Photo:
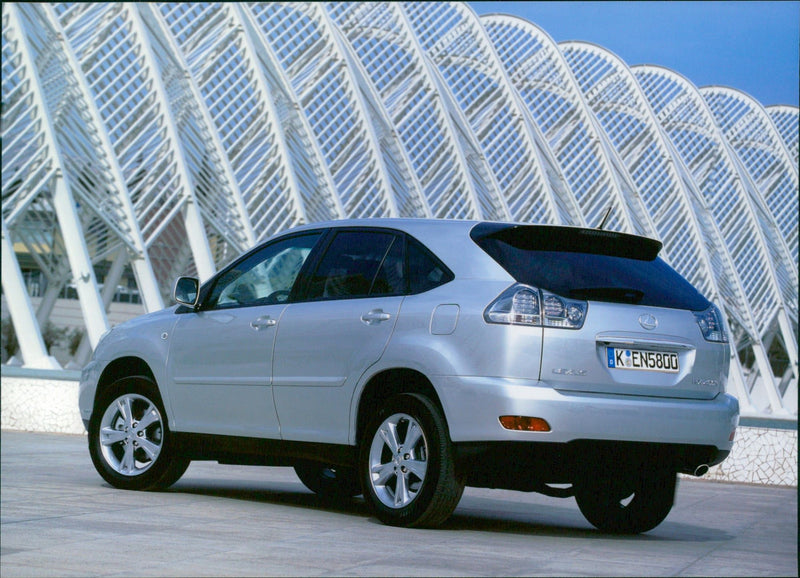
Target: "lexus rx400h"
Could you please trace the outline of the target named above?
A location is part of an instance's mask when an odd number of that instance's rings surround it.
[[[114,487],[141,490],[164,488],[179,480],[191,460],[215,460],[221,463],[292,466],[308,489],[329,499],[348,499],[361,493],[374,514],[386,524],[433,527],[446,520],[457,506],[465,485],[539,492],[556,497],[574,496],[587,521],[606,532],[635,533],[653,529],[667,516],[674,502],[677,473],[702,474],[729,454],[738,422],[738,402],[725,392],[730,351],[721,312],[659,257],[659,241],[610,231],[568,227],[465,221],[372,219],[306,225],[277,236],[250,250],[203,284],[189,276],[176,280],[176,306],[122,323],[104,336],[82,374],[79,401],[92,459],[99,474]]]

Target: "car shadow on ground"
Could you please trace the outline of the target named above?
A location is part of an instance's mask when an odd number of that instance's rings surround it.
[[[567,516],[556,508],[534,506],[529,508],[522,514],[509,518],[502,518],[490,515],[459,514],[458,509],[453,515],[441,528],[452,531],[479,531],[548,537],[567,537],[591,540],[645,541],[684,542],[725,542],[735,539],[733,535],[717,529],[672,522],[668,519],[649,532],[633,535],[604,533],[594,528],[584,521],[578,512],[573,516]]]
[[[182,481],[168,489],[167,492],[219,497],[269,504],[276,504],[306,508],[313,508],[327,511],[366,517],[370,516],[366,503],[361,496],[347,500],[335,501],[321,497],[305,489],[300,482],[271,482],[267,485],[254,488],[232,482],[228,483],[218,480],[202,480],[194,479],[190,481]]]
[[[722,530],[666,520],[651,532],[635,535],[614,535],[601,532],[589,525],[584,519],[573,502],[563,501],[562,505],[522,504],[501,498],[495,499],[471,496],[466,496],[452,515],[439,529],[452,532],[471,531],[549,537],[568,537],[595,540],[601,539],[662,541],[673,542],[724,542],[735,539],[733,535]],[[362,496],[336,501],[320,497],[305,489],[300,482],[273,482],[254,488],[234,481],[194,479],[180,482],[166,492],[208,496],[318,510],[367,519],[376,524],[382,524],[372,515]]]

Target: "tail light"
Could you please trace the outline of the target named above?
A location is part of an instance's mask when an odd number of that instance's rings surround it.
[[[505,291],[490,304],[484,312],[484,318],[488,323],[566,328],[571,329],[580,329],[584,323],[588,307],[588,302],[564,298],[552,293],[522,284],[516,284]]]
[[[694,312],[695,319],[705,340],[712,342],[728,343],[728,340],[722,318],[722,314],[716,306],[711,305],[708,309],[702,312]]]

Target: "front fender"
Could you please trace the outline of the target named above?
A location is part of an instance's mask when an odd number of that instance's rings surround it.
[[[92,405],[98,393],[97,388],[106,385],[106,377],[113,366],[116,375],[118,368],[113,365],[124,359],[137,359],[148,366],[159,389],[164,407],[171,419],[172,413],[168,396],[165,390],[167,379],[166,365],[169,357],[170,339],[174,327],[178,320],[173,308],[136,318],[114,328],[101,339],[90,362],[82,372],[80,402],[82,417],[87,420],[86,415],[89,397]],[[131,364],[131,373],[137,372],[135,365]],[[87,411],[91,414],[91,406]]]

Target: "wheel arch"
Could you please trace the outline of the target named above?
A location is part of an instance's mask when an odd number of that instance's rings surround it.
[[[360,395],[356,415],[356,421],[355,442],[359,442],[370,418],[380,407],[382,403],[395,395],[405,393],[415,393],[425,395],[437,406],[447,424],[447,419],[439,396],[430,380],[422,373],[416,370],[408,368],[392,368],[383,370],[371,377],[364,387]]]
[[[144,377],[153,382],[159,395],[162,399],[160,400],[163,406],[164,401],[158,388],[154,374],[147,362],[141,358],[134,356],[127,356],[118,358],[110,362],[103,370],[97,384],[94,400],[95,407],[98,400],[109,386],[122,378],[139,376]]]

